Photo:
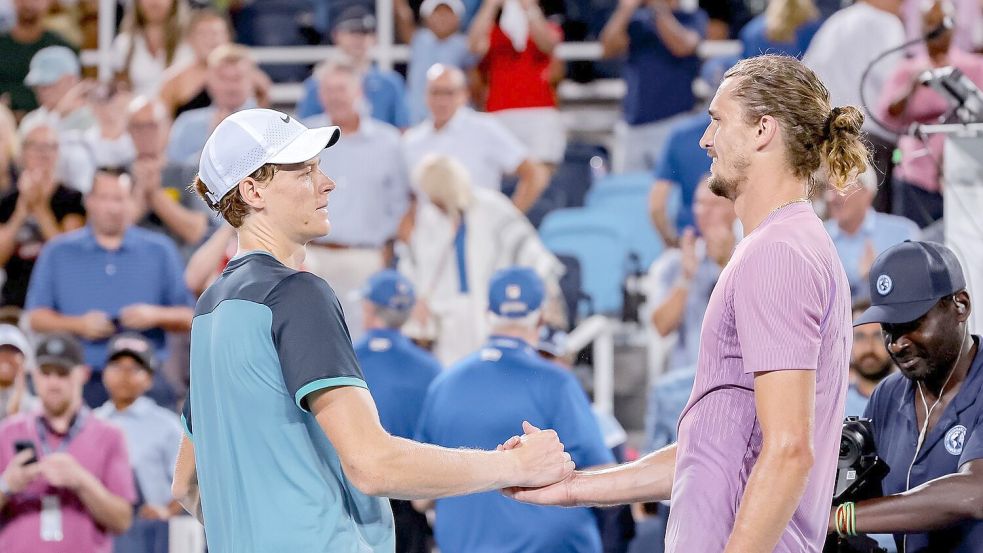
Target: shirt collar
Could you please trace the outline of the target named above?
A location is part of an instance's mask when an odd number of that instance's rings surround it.
[[[830,236],[834,241],[844,236],[867,235],[873,234],[877,218],[877,212],[872,208],[868,208],[864,216],[864,218],[857,232],[853,235],[848,235],[833,218],[830,220],[829,231]]]
[[[111,251],[105,249],[98,243],[92,230],[91,224],[87,224],[81,231],[82,243],[84,247],[91,251]],[[124,232],[123,238],[117,251],[132,248],[136,240],[132,224]]]
[[[371,339],[374,338],[383,338],[388,339],[394,342],[408,339],[399,330],[386,328],[375,328],[367,331],[366,336]]]
[[[530,344],[519,338],[509,336],[497,335],[492,335],[488,338],[487,347],[503,350],[510,350],[524,353],[532,355],[537,355]]]
[[[962,411],[969,406],[972,401],[976,400],[983,388],[983,344],[979,335],[971,335],[978,351],[971,364],[967,374],[954,399],[950,401],[957,413]],[[910,420],[915,425],[916,421],[914,411],[911,406],[915,400],[915,387],[911,379],[905,378],[904,391],[898,406],[898,412]]]
[[[106,402],[101,409],[107,414],[128,414],[139,417],[147,414],[152,407],[153,401],[143,395],[134,401],[129,407],[123,410],[118,410],[112,402],[111,400]]]
[[[442,129],[437,130],[432,119],[430,122],[431,129],[433,133],[442,133],[456,131],[460,126],[464,124],[472,110],[466,106],[461,106],[455,113]]]

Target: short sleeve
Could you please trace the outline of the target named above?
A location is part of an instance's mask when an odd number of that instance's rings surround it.
[[[122,498],[132,505],[137,501],[137,494],[134,479],[133,470],[131,466],[122,433],[115,428],[109,427],[110,433],[104,443],[108,451],[104,474],[102,476],[101,481],[108,491],[114,495]]]
[[[266,302],[273,314],[272,329],[274,346],[278,356],[287,390],[301,409],[309,410],[304,398],[311,393],[323,389],[341,386],[367,387],[353,349],[350,336],[339,300],[325,281],[310,273],[298,272],[284,279],[270,294]]]
[[[822,285],[818,268],[807,263],[803,256],[784,243],[765,244],[745,257],[737,269],[733,283],[733,305],[737,332],[743,356],[743,365],[745,374],[790,369],[817,369],[821,342],[820,330],[825,291]]]
[[[967,429],[964,441],[963,450],[959,460],[960,467],[964,464],[979,459],[983,459],[983,414],[978,416],[973,428]]]
[[[43,308],[57,309],[55,300],[54,273],[54,258],[55,251],[53,247],[56,243],[49,242],[42,250],[32,272],[28,287],[25,305],[25,310],[29,311],[34,309]]]
[[[563,443],[565,451],[569,452],[577,468],[584,468],[614,463],[615,461],[613,454],[606,446],[598,423],[588,402],[585,393],[571,374],[564,374],[564,382],[556,394],[557,409],[551,425]]]
[[[181,421],[184,433],[186,434],[189,439],[193,439],[192,426],[191,394],[190,388],[185,400],[181,416]]]

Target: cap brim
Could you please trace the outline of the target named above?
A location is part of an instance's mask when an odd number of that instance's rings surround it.
[[[40,73],[36,71],[33,71],[28,73],[24,80],[24,84],[29,87],[42,86],[46,86],[52,84],[58,80],[56,79],[53,80],[49,79],[44,79]]]
[[[282,149],[268,159],[266,163],[279,164],[293,164],[306,162],[318,156],[321,151],[335,144],[340,139],[341,133],[338,126],[328,126],[306,130]]]
[[[141,354],[129,349],[126,349],[115,352],[107,358],[107,364],[121,357],[129,357],[136,361],[143,369],[153,373],[155,369],[147,364]]]
[[[53,356],[42,356],[37,358],[36,366],[47,366],[45,365],[64,367],[62,368],[71,369],[78,365],[72,361],[61,357]]]
[[[874,323],[901,324],[913,321],[921,317],[931,309],[940,299],[932,299],[885,305],[871,306],[853,322],[853,326]]]

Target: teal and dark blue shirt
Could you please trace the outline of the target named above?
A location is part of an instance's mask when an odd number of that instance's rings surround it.
[[[339,301],[326,282],[313,274],[290,269],[265,252],[251,252],[233,259],[216,282],[205,291],[197,305],[191,333],[191,387],[184,413],[185,429],[194,444],[208,550],[235,553],[282,551],[373,553],[394,551],[394,525],[387,499],[363,495],[345,476],[338,455],[305,402],[310,393],[337,386],[366,386],[354,353]]]

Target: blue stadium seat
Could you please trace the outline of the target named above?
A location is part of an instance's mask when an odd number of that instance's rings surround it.
[[[572,142],[567,145],[563,161],[556,169],[546,190],[527,215],[534,226],[538,227],[547,214],[557,209],[572,207],[580,207],[584,205],[585,197],[592,184],[592,170],[591,165],[592,159],[597,158],[599,162],[607,164],[607,154],[603,147],[593,144],[577,142]]]
[[[595,310],[600,313],[620,315],[622,303],[622,285],[626,273],[628,254],[627,239],[620,225],[612,220],[608,214],[582,208],[560,209],[547,215],[539,229],[543,243],[554,253],[576,257],[582,270],[583,290],[592,297]],[[580,305],[580,315],[586,314],[586,306]]]
[[[629,195],[634,196],[641,194],[647,195],[654,179],[651,173],[645,172],[612,174],[605,177],[592,185],[585,198],[585,205],[589,207],[605,197],[612,196]]]

